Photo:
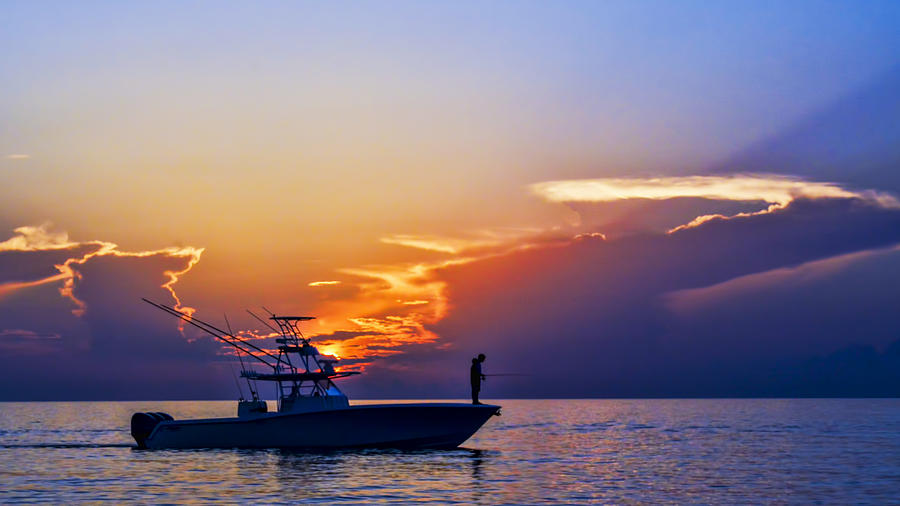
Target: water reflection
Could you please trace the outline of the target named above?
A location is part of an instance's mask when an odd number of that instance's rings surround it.
[[[414,497],[472,502],[489,502],[485,487],[485,462],[494,453],[478,449],[436,450],[422,450],[412,451],[367,449],[351,451],[307,452],[303,451],[273,450],[274,459],[270,471],[277,481],[279,488],[293,498],[310,500],[331,498],[336,500],[342,497],[357,497],[363,493],[371,500],[397,501]],[[259,461],[259,455],[249,453],[244,456],[250,461]]]
[[[484,472],[483,468],[485,453],[483,450],[478,449],[468,450],[468,451],[472,474],[472,484],[473,498],[476,502],[481,503],[485,497],[483,484],[484,478]]]

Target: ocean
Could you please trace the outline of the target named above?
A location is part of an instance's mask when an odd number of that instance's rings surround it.
[[[129,433],[129,418],[134,411],[164,411],[178,418],[234,416],[235,402],[56,402],[0,403],[0,503],[32,502],[253,503],[452,503],[475,504],[591,503],[807,503],[877,504],[900,503],[900,399],[670,399],[662,400],[491,400],[503,406],[502,417],[495,417],[459,449],[444,451],[345,451],[316,453],[276,450],[137,451]]]

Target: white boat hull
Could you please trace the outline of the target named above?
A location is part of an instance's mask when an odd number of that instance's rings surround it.
[[[251,418],[227,418],[184,420],[165,420],[158,423],[146,437],[131,430],[140,447],[153,449],[226,448],[281,448],[326,449],[375,447],[380,448],[456,448],[469,438],[492,416],[499,413],[500,406],[453,403],[418,403],[414,404],[385,404],[352,406],[347,408],[300,413],[267,413]]]

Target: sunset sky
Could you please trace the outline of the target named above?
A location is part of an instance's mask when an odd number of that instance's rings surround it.
[[[240,4],[205,2],[0,2],[0,400],[234,398],[233,359],[218,345],[140,301],[141,296],[195,310],[197,317],[232,326],[252,339],[265,331],[244,309],[318,316],[304,328],[327,350],[364,374],[343,383],[350,397],[466,397],[468,359],[484,351],[486,372],[526,374],[488,380],[483,397],[882,395],[900,391],[900,273],[900,2],[519,2],[267,2]]]

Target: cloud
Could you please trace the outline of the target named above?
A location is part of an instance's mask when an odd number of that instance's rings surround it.
[[[529,188],[533,193],[550,202],[569,203],[601,203],[640,199],[659,200],[682,199],[701,199],[742,202],[764,202],[769,206],[759,210],[728,215],[720,214],[702,214],[687,222],[670,228],[669,233],[697,226],[712,220],[763,214],[782,208],[797,199],[846,199],[851,198],[864,200],[888,209],[900,209],[900,202],[892,195],[872,190],[860,191],[847,190],[834,183],[807,181],[786,176],[759,174],[747,175],[737,174],[728,176],[695,176],[644,178],[613,178],[551,181],[533,184]]]
[[[612,178],[550,181],[532,184],[529,188],[533,193],[550,202],[608,202],[630,199],[652,199],[657,200],[690,197],[716,200],[759,201],[783,206],[798,198],[812,199],[831,198],[861,198],[875,201],[886,207],[900,208],[900,203],[892,196],[876,192],[856,192],[844,189],[834,183],[805,181],[785,176],[760,174],[755,175],[662,177],[656,178]]]
[[[60,339],[61,336],[57,333],[39,333],[31,330],[19,329],[4,329],[0,331],[0,339],[6,339],[10,338],[17,339],[33,340],[50,339]]]
[[[730,378],[731,387],[761,395],[796,396],[804,395],[897,396],[900,390],[900,341],[896,329],[900,327],[900,314],[896,310],[896,302],[900,297],[900,249],[888,248],[850,254],[743,277],[707,288],[676,292],[663,298],[669,310],[665,332],[679,343],[681,354],[695,354],[730,366],[733,371],[722,378]],[[894,373],[888,375],[882,366],[891,363]]]
[[[93,258],[106,256],[139,258],[158,256],[188,259],[187,264],[182,268],[175,270],[166,270],[164,274],[168,280],[160,286],[170,293],[178,308],[191,315],[195,308],[183,307],[173,287],[180,276],[187,273],[199,260],[204,248],[182,247],[170,247],[153,250],[132,252],[119,250],[115,243],[96,240],[80,242],[70,241],[66,232],[54,232],[50,230],[52,224],[47,223],[37,226],[24,226],[14,229],[16,235],[0,243],[0,252],[52,252],[60,250],[70,251],[75,254],[52,266],[59,272],[41,279],[0,284],[0,296],[25,288],[53,282],[62,282],[60,294],[75,303],[74,315],[82,315],[86,309],[86,304],[74,294],[75,281],[79,278],[78,266],[83,265]]]
[[[0,349],[6,353],[12,355],[35,355],[45,353],[51,353],[57,351],[59,347],[60,334],[56,333],[40,333],[35,331],[23,329],[4,329],[0,331]]]
[[[699,316],[715,307],[733,304],[740,306],[739,299],[757,297],[769,298],[770,294],[803,284],[811,285],[843,275],[856,264],[863,263],[874,257],[879,257],[900,253],[900,247],[887,247],[889,248],[859,251],[789,266],[736,277],[723,282],[704,287],[674,291],[663,296],[666,307],[676,315],[687,317]]]
[[[189,368],[206,370],[216,366],[218,344],[203,340],[193,343],[178,333],[176,321],[152,315],[139,302],[141,296],[159,297],[158,292],[170,296],[176,305],[181,303],[174,286],[199,260],[202,248],[172,247],[143,251],[122,251],[115,243],[100,240],[76,241],[44,224],[16,228],[14,236],[0,243],[0,319],[6,328],[0,332],[0,382],[13,385],[15,378],[34,370],[42,370],[41,378],[2,394],[4,399],[101,397],[129,384],[134,389],[130,396],[145,396],[159,388],[160,380],[152,375],[139,376],[133,373],[152,361],[159,370],[166,370],[174,362],[191,362]],[[168,376],[185,378],[185,374],[167,371]],[[117,377],[116,385],[109,385],[109,377]],[[129,368],[118,376],[113,371]],[[128,398],[129,392],[116,394]]]
[[[431,236],[395,235],[394,236],[384,237],[379,240],[384,243],[398,245],[432,251],[455,254],[460,252],[468,247],[472,247],[472,242],[464,240]]]
[[[391,316],[381,318],[354,318],[349,320],[358,327],[358,331],[336,333],[330,336],[318,336],[317,346],[320,344],[334,354],[344,359],[372,359],[402,353],[405,346],[432,343],[439,339],[438,335],[426,329],[421,319],[415,315]],[[340,336],[345,338],[334,339]]]
[[[511,252],[543,247],[550,247],[588,238],[593,239],[602,238],[604,234],[593,232],[578,234],[573,238],[557,230],[545,231],[534,228],[506,228],[480,231],[468,235],[483,238],[478,240],[430,236],[427,240],[439,244],[454,244],[452,248],[440,248],[417,240],[405,245],[427,250],[447,253],[451,256],[442,260],[386,265],[376,265],[337,269],[342,274],[360,279],[344,283],[356,285],[358,290],[347,297],[320,306],[320,322],[327,322],[317,334],[317,338],[326,340],[340,356],[363,360],[408,353],[411,348],[435,343],[441,338],[426,327],[445,317],[452,307],[446,293],[446,283],[435,273],[450,267],[507,255]],[[333,339],[338,335],[354,335],[353,339]]]
[[[746,301],[719,304],[706,312],[693,313],[695,324],[687,325],[669,308],[667,295],[724,284],[732,280],[900,243],[900,211],[852,197],[848,199],[798,199],[771,213],[714,221],[668,234],[648,233],[608,240],[586,238],[553,248],[535,248],[439,270],[434,277],[443,281],[451,309],[444,319],[427,326],[452,345],[444,361],[428,366],[449,374],[474,353],[485,351],[495,371],[530,372],[537,366],[540,378],[560,378],[560,383],[521,378],[495,395],[561,396],[777,395],[777,386],[767,382],[764,372],[792,357],[813,357],[856,343],[883,347],[896,337],[887,332],[887,313],[869,318],[866,334],[850,330],[860,321],[852,318],[853,310],[822,312],[821,305],[785,288],[766,294],[778,304],[756,304],[760,311],[749,311]],[[833,283],[816,295],[823,301],[840,293],[842,301],[861,300],[851,307],[884,309],[897,297],[892,281],[878,278],[877,272],[900,267],[896,257],[863,277],[882,288],[875,292],[864,282]],[[803,325],[803,318],[818,318],[815,325]],[[791,326],[779,327],[786,318],[794,318]],[[828,392],[808,390],[807,395]],[[807,298],[818,291],[803,292]]]
[[[16,160],[20,160],[27,159],[31,158],[31,156],[27,154],[10,154],[6,156],[7,159]]]
[[[13,229],[16,235],[0,243],[0,252],[5,251],[36,251],[62,249],[68,249],[79,244],[69,240],[67,232],[54,232],[50,231],[52,225],[47,223],[37,226],[24,226]]]
[[[308,286],[313,287],[326,286],[333,285],[337,285],[341,283],[340,281],[315,281],[317,282],[312,282],[308,283]]]
[[[443,317],[447,309],[447,302],[443,292],[443,282],[431,278],[434,268],[470,260],[461,258],[437,262],[338,269],[340,273],[361,279],[355,283],[358,289],[346,298],[327,302],[320,307],[322,327],[314,334],[317,340],[341,357],[359,360],[386,356],[402,352],[405,347],[434,342],[439,337],[426,328],[426,324],[436,321]]]
[[[18,228],[14,237],[4,242],[0,257],[0,278],[3,300],[0,306],[0,352],[0,383],[17,386],[0,391],[0,398],[9,400],[64,399],[127,399],[189,397],[221,398],[232,394],[223,378],[231,358],[222,355],[222,344],[190,331],[179,333],[177,321],[141,303],[141,297],[182,302],[175,291],[182,279],[201,259],[202,248],[170,247],[141,251],[122,250],[115,243],[99,240],[77,241],[44,225]],[[18,379],[26,375],[34,379],[24,383]]]
[[[481,231],[472,234],[486,239],[475,242],[460,239],[456,244],[460,246],[443,250],[428,247],[423,249],[452,253],[450,258],[436,261],[340,268],[338,272],[356,279],[345,280],[342,284],[356,286],[356,291],[347,293],[344,298],[325,300],[317,309],[320,327],[312,336],[342,358],[355,360],[358,369],[373,360],[408,352],[412,348],[435,343],[441,338],[426,327],[444,318],[450,307],[445,292],[445,282],[435,277],[435,271],[448,267],[508,253],[509,249],[526,249],[539,244],[550,244],[560,239],[557,233],[538,235],[539,229],[507,228]],[[433,237],[428,240],[447,241],[444,237]],[[587,234],[585,236],[595,236],[603,234]],[[458,254],[467,251],[465,256]]]
[[[530,228],[503,228],[501,229],[487,229],[478,231],[462,236],[454,237],[431,235],[417,235],[397,234],[381,238],[382,243],[402,246],[430,251],[453,254],[458,254],[475,250],[482,250],[507,245],[511,242],[541,233],[542,229]]]

